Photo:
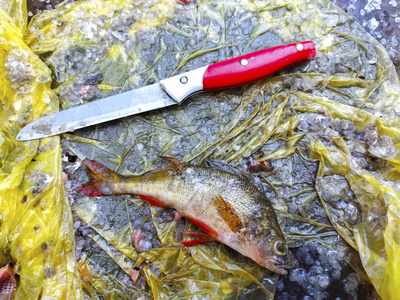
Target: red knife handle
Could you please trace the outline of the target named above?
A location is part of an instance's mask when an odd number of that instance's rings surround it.
[[[186,98],[195,93],[205,90],[218,90],[241,85],[263,78],[276,72],[281,69],[302,61],[311,60],[316,57],[316,51],[314,43],[310,40],[305,42],[301,42],[283,45],[258,51],[206,66],[161,80],[160,84],[163,90],[177,103],[182,103]]]
[[[204,74],[203,79],[203,90],[217,90],[242,85],[262,78],[270,75],[284,68],[300,62],[315,59],[316,55],[315,44],[311,41],[304,41],[306,42],[291,43],[261,50],[209,65]]]

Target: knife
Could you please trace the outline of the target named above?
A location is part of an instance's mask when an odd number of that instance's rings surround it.
[[[220,90],[238,86],[252,82],[277,72],[281,69],[303,61],[312,60],[316,57],[316,50],[313,41],[304,41],[306,42],[291,43],[261,50],[206,66],[162,80],[158,83],[108,97],[45,116],[25,126],[18,134],[16,139],[20,141],[36,139],[73,131],[82,128],[124,117],[181,103],[192,94],[203,91]]]

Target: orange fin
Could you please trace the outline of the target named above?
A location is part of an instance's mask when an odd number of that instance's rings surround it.
[[[113,189],[114,183],[120,180],[121,176],[117,174],[101,164],[93,160],[84,160],[83,163],[89,171],[89,175],[91,179],[88,183],[78,189],[79,191],[88,196],[100,196],[116,194]]]
[[[228,226],[232,231],[232,232],[236,232],[243,228],[243,226],[242,222],[240,218],[236,213],[232,205],[225,201],[221,196],[217,196],[214,201],[216,201],[214,203],[218,213],[224,220]]]
[[[139,197],[144,200],[148,202],[153,205],[163,207],[167,207],[167,205],[158,199],[150,196],[142,195],[138,194]]]
[[[189,247],[192,246],[203,243],[212,242],[216,240],[214,239],[210,239],[212,240],[195,240],[187,241],[179,242],[185,246]]]
[[[177,167],[180,172],[182,172],[184,166],[189,164],[181,160],[175,158],[162,156],[158,156],[161,158],[168,161]]]

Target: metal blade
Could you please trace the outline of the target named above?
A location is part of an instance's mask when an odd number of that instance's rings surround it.
[[[168,96],[162,89],[159,83],[148,86],[98,100],[49,115],[41,118],[25,126],[17,135],[17,140],[30,140],[59,134],[73,131],[77,129],[136,114],[169,106],[177,103]]]

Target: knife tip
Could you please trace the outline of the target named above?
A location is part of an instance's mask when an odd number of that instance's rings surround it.
[[[31,130],[27,130],[30,128],[25,127],[21,130],[20,130],[16,137],[16,140],[19,141],[26,141],[40,138],[42,136],[40,136],[30,129]]]
[[[19,141],[26,141],[30,139],[30,138],[26,136],[23,134],[18,133],[17,137],[16,135],[16,140]]]

